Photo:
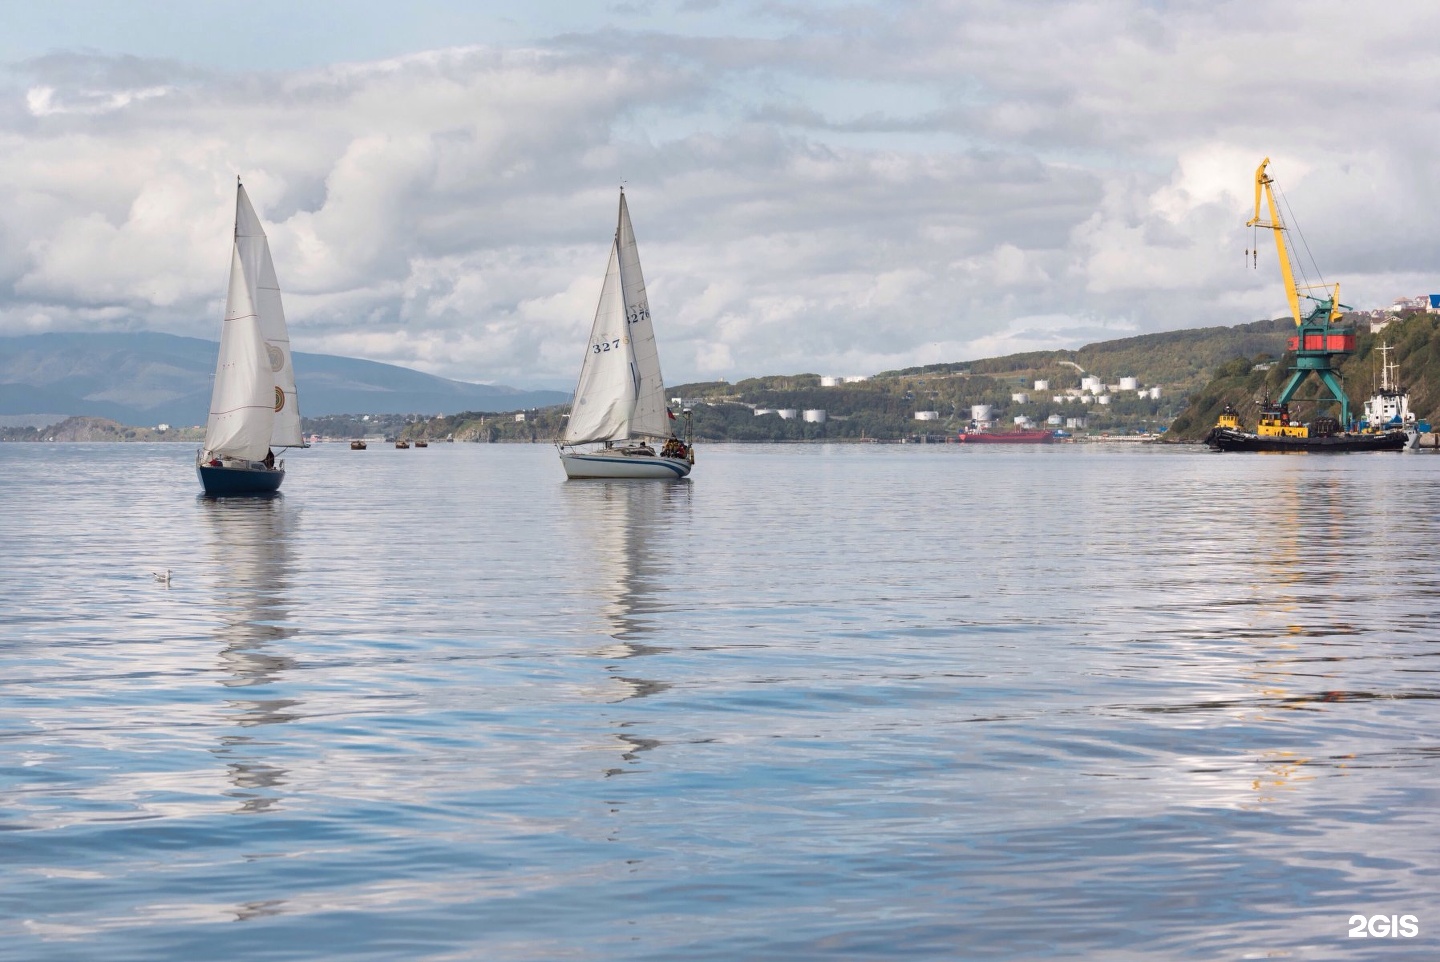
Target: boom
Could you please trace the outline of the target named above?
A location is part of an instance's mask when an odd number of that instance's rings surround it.
[[[1273,232],[1291,314],[1297,328],[1303,324],[1299,301],[1302,295],[1323,305],[1325,300],[1302,294],[1295,281],[1291,261],[1284,238],[1286,228],[1280,216],[1271,186],[1273,180],[1265,173],[1270,160],[1267,156],[1260,164],[1255,173],[1255,215],[1245,226],[1269,229]],[[1337,282],[1328,300],[1328,321],[1333,322],[1342,316],[1342,307],[1339,301],[1340,286]],[[1261,218],[1262,193],[1268,208],[1270,222],[1264,222]]]

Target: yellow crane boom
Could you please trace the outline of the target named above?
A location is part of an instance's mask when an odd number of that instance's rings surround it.
[[[1279,214],[1271,185],[1274,181],[1265,173],[1270,160],[1267,156],[1260,164],[1255,173],[1255,214],[1245,226],[1269,229],[1273,232],[1291,314],[1298,328],[1302,323],[1299,301],[1301,295],[1294,278],[1291,262],[1284,238],[1285,226]],[[1339,300],[1340,285],[1336,283],[1331,294],[1329,319],[1332,323],[1343,314]],[[1268,223],[1261,219],[1262,192],[1267,205],[1270,219]]]

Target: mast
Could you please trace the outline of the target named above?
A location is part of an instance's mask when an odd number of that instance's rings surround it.
[[[635,405],[630,427],[630,436],[664,440],[674,436],[671,416],[668,412],[652,318],[636,241],[623,188],[620,195],[616,239],[627,332],[632,348],[638,380]]]

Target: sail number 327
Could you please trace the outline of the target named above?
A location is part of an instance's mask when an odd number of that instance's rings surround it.
[[[598,354],[614,350],[619,350],[624,338],[617,338],[612,340],[597,343],[592,345],[592,352]]]

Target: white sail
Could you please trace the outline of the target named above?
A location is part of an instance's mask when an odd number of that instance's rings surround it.
[[[289,337],[278,283],[266,236],[244,189],[241,185],[238,189],[235,229],[235,248],[243,264],[261,334],[266,344],[270,370],[273,375],[276,409],[270,443],[274,446],[304,446]]]
[[[620,197],[617,241],[624,304],[639,378],[634,412],[629,431],[630,437],[668,438],[674,435],[667,408],[664,386],[638,251],[623,190]]]
[[[627,328],[620,280],[617,247],[612,243],[607,271],[562,443],[571,445],[589,442],[623,440],[631,436],[630,426],[635,407],[639,379],[632,342]]]
[[[254,461],[263,459],[270,445],[276,406],[276,390],[266,343],[263,338],[254,306],[253,289],[248,281],[246,268],[238,244],[233,252],[229,290],[204,446],[207,457],[223,457]]]

